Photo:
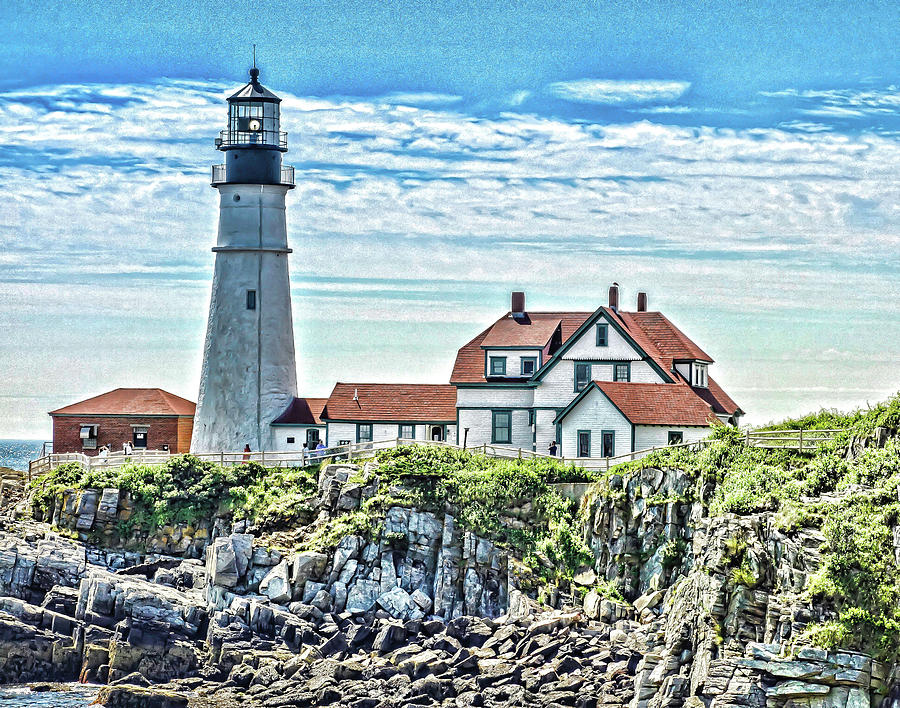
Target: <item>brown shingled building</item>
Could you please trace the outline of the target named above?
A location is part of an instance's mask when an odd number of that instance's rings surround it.
[[[112,391],[49,412],[53,422],[53,451],[57,453],[78,452],[88,455],[96,455],[102,446],[108,446],[111,451],[121,451],[126,440],[137,450],[165,450],[175,453],[187,453],[190,449],[195,403],[158,388],[118,388]]]

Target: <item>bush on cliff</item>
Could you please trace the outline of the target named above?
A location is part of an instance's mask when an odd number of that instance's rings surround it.
[[[808,597],[833,609],[836,619],[807,628],[806,638],[820,646],[866,651],[890,661],[900,658],[900,573],[894,553],[894,529],[900,525],[900,437],[900,395],[873,407],[846,414],[826,411],[766,427],[770,429],[846,429],[833,440],[820,446],[814,453],[750,448],[743,444],[740,430],[721,428],[713,434],[711,443],[700,450],[664,449],[635,462],[616,468],[617,472],[633,471],[646,467],[678,468],[715,488],[706,499],[711,516],[729,513],[746,515],[764,511],[776,511],[775,523],[788,534],[806,526],[819,528],[827,539],[821,550],[824,563],[805,589]],[[876,428],[886,428],[892,435],[881,448],[871,444]],[[866,441],[866,447],[855,446],[853,456],[846,455],[853,441]],[[819,501],[809,499],[825,494],[832,496]]]
[[[547,579],[558,581],[570,578],[579,567],[592,561],[593,557],[583,541],[575,504],[561,496],[551,485],[558,482],[594,481],[598,474],[548,459],[495,459],[464,450],[408,445],[378,452],[379,492],[362,504],[361,510],[339,516],[317,530],[307,542],[307,547],[319,549],[336,544],[346,532],[374,536],[380,529],[380,523],[390,506],[404,506],[441,513],[446,510],[454,515],[459,526],[517,551],[535,571]],[[512,513],[527,517],[527,522],[511,525]]]
[[[179,455],[169,459],[162,465],[127,464],[120,468],[99,468],[88,470],[78,463],[68,463],[34,479],[31,484],[33,503],[45,513],[64,490],[71,489],[92,489],[117,488],[130,494],[136,506],[131,526],[142,525],[148,531],[172,522],[207,519],[217,513],[233,513],[253,517],[284,513],[301,496],[308,496],[315,488],[315,470],[269,470],[254,462],[225,467],[188,455]]]

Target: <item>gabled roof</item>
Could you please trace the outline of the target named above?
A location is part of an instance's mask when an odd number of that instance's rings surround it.
[[[590,391],[599,390],[633,425],[707,426],[716,419],[712,407],[700,398],[692,388],[685,384],[612,382],[594,381],[575,398],[556,418],[556,422],[561,421]]]
[[[291,402],[282,414],[272,421],[271,425],[322,425],[321,415],[325,406],[327,399],[323,398],[304,398],[294,397]]]
[[[510,317],[508,313],[458,350],[457,356],[450,380],[452,384],[461,383],[486,383],[485,374],[485,363],[484,352],[480,347],[485,346],[484,341],[496,325]],[[557,321],[561,330],[562,343],[566,342],[593,313],[587,312],[532,312],[527,315],[534,321]],[[505,346],[516,346],[511,343]]]
[[[623,313],[632,319],[651,341],[659,353],[661,359],[667,363],[667,370],[671,370],[671,361],[696,360],[713,363],[713,359],[683,333],[669,320],[659,312],[636,312],[634,313]]]
[[[538,349],[546,346],[561,323],[559,316],[553,313],[539,313],[527,314],[521,318],[515,318],[509,313],[492,325],[481,344],[482,347],[509,347],[532,346]]]
[[[118,388],[106,393],[51,411],[48,415],[110,415],[133,416],[193,416],[196,408],[195,403],[158,388]]]
[[[338,383],[335,386],[325,405],[321,418],[327,421],[378,421],[389,422],[456,423],[456,388],[448,384],[390,384]]]
[[[697,360],[712,363],[713,359],[664,316],[658,312],[633,312],[615,311],[606,307],[601,307],[593,313],[575,312],[531,312],[526,315],[535,322],[559,321],[562,335],[562,346],[545,364],[542,371],[549,368],[564,355],[567,346],[574,343],[573,335],[590,321],[603,317],[635,344],[665,376],[673,371],[674,361]],[[486,383],[483,346],[517,346],[521,325],[508,324],[512,318],[508,313],[460,349],[451,376],[451,383]],[[539,371],[536,378],[542,378]]]

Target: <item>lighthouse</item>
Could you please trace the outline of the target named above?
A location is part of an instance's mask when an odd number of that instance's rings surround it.
[[[280,98],[259,83],[259,70],[254,66],[249,72],[252,80],[228,98],[228,123],[214,143],[224,153],[225,163],[212,166],[212,185],[219,193],[219,219],[212,289],[199,392],[190,451],[195,452],[243,451],[248,444],[253,451],[273,449],[274,441],[269,424],[285,410],[297,394],[295,354],[289,277],[285,198],[294,185],[293,167],[282,165],[282,154],[287,151],[286,133],[280,131]]]

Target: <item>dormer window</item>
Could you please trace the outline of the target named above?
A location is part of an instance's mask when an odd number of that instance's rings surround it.
[[[608,325],[604,323],[601,323],[596,325],[596,347],[608,347]]]
[[[524,377],[531,377],[535,371],[537,363],[537,357],[521,357],[521,375]]]
[[[499,357],[491,356],[489,359],[489,371],[491,376],[506,376],[506,357]]]
[[[692,386],[706,388],[708,387],[708,377],[707,364],[694,362],[692,366]]]

